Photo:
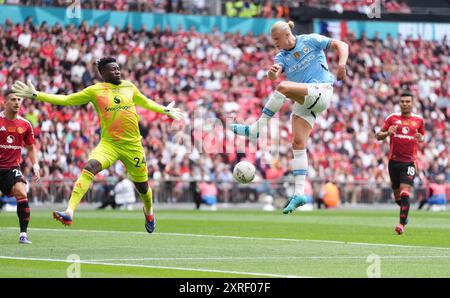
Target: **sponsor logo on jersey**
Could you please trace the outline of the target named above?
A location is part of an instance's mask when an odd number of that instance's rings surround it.
[[[105,108],[105,112],[113,112],[121,110],[128,110],[133,106],[116,106],[118,107],[110,108]]]
[[[311,63],[310,62],[314,60],[316,58],[315,55],[312,54],[307,56],[306,57],[295,65],[289,68],[288,71],[290,73],[302,71],[304,69],[310,66]]]
[[[8,135],[7,140],[6,138],[7,143],[12,144],[14,141],[14,136],[10,135]]]
[[[23,148],[19,146],[9,145],[0,145],[0,148],[3,149],[9,149],[16,150],[20,150]]]
[[[408,135],[395,134],[394,137],[397,138],[402,139],[415,140],[415,137]]]

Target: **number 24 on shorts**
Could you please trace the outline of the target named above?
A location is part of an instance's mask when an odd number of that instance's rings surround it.
[[[132,159],[137,163],[135,163],[135,167],[139,168],[140,167],[143,165],[147,164],[146,163],[145,157],[142,157],[142,159],[138,158],[140,157],[136,157]]]

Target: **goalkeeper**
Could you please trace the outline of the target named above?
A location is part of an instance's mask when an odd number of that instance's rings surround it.
[[[70,198],[68,207],[64,212],[53,211],[53,217],[65,225],[71,225],[74,213],[79,203],[89,188],[95,175],[104,169],[108,168],[118,160],[122,161],[135,185],[144,204],[145,224],[146,229],[150,234],[155,230],[156,221],[152,206],[152,191],[148,184],[148,173],[144,151],[138,126],[139,117],[136,111],[136,105],[152,111],[166,115],[173,119],[178,120],[183,116],[181,110],[173,107],[174,101],[166,107],[162,106],[144,96],[133,83],[121,79],[121,73],[120,68],[113,57],[104,57],[95,63],[104,81],[88,87],[77,93],[66,96],[62,95],[52,95],[37,91],[29,80],[26,85],[18,80],[13,86],[13,91],[17,96],[35,99],[57,105],[67,106],[82,105],[91,102],[94,106],[99,116],[101,128],[101,140],[97,147],[91,152],[87,164],[76,181]]]

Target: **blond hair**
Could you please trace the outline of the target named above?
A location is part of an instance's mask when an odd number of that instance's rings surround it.
[[[286,21],[278,21],[272,25],[271,32],[272,33],[276,31],[288,31],[288,30],[292,32],[292,30],[295,26],[294,22],[292,21],[284,22]]]

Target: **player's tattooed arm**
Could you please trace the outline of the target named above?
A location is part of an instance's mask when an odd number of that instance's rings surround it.
[[[385,139],[389,136],[395,134],[396,130],[397,130],[397,126],[395,125],[392,126],[391,125],[387,131],[381,131],[376,134],[377,141],[378,140],[383,140]]]
[[[347,61],[349,54],[349,48],[348,44],[342,41],[334,39],[332,39],[330,47],[333,49],[337,50],[339,55],[339,60],[337,68],[336,76],[338,80],[341,80],[345,79],[346,73],[346,67]]]

